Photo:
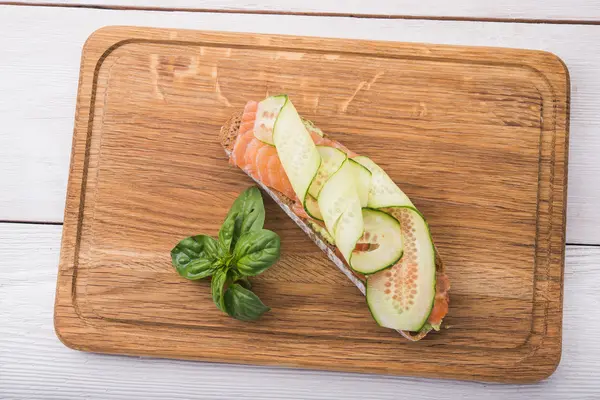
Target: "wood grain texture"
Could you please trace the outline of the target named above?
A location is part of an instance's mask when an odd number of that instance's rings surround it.
[[[479,1],[461,0],[446,2],[439,0],[431,0],[419,2],[407,0],[346,1],[324,0],[308,0],[301,2],[290,0],[266,0],[256,1],[224,0],[205,0],[200,3],[193,0],[60,0],[53,1],[38,0],[21,1],[22,4],[54,4],[84,6],[121,7],[198,10],[230,10],[330,14],[358,15],[369,16],[379,15],[384,17],[395,16],[407,16],[457,18],[531,19],[538,20],[555,20],[596,21],[600,20],[600,3],[596,0],[575,0],[567,2],[559,0],[525,0]]]
[[[600,323],[597,319],[589,318],[589,308],[600,306],[600,294],[596,288],[600,274],[600,249],[596,247],[566,246],[563,355],[558,369],[550,378],[537,384],[517,385],[487,385],[465,382],[297,370],[114,356],[107,356],[73,351],[63,346],[53,333],[52,308],[55,291],[61,232],[61,226],[0,224],[0,304],[0,398],[18,400],[81,398],[92,400],[159,399],[221,399],[235,396],[251,400],[267,399],[290,400],[344,399],[355,400],[393,400],[401,396],[426,400],[535,399],[561,400],[568,399],[594,399],[600,396],[598,360],[600,356],[600,343],[595,339]]]
[[[391,43],[129,28],[107,28],[95,33],[87,42],[83,53],[55,316],[57,332],[65,344],[80,350],[355,371],[501,381],[535,381],[552,373],[560,357],[568,96],[568,78],[562,62],[549,53],[501,49],[461,48]],[[284,256],[275,268],[256,281],[256,291],[274,310],[257,324],[243,324],[221,315],[210,302],[207,284],[182,281],[171,268],[168,252],[178,239],[199,232],[215,234],[233,199],[249,182],[242,172],[228,166],[217,138],[220,125],[248,99],[280,92],[289,92],[301,112],[343,143],[380,163],[426,214],[453,284],[452,309],[446,321],[450,328],[415,347],[372,321],[361,296],[278,208],[268,204],[269,227],[280,232]],[[189,343],[188,335],[203,339]]]
[[[4,50],[0,62],[0,117],[3,122],[0,129],[0,184],[3,190],[0,200],[0,220],[62,222],[71,142],[81,47],[88,36],[97,28],[109,24],[150,25],[164,27],[197,28],[208,30],[235,30],[345,38],[387,40],[532,48],[553,51],[568,64],[572,85],[571,132],[569,166],[569,185],[567,243],[600,244],[600,209],[596,205],[600,198],[600,159],[597,155],[600,151],[600,119],[597,110],[600,105],[600,76],[596,70],[600,57],[597,44],[600,40],[600,27],[592,26],[425,21],[253,15],[167,12],[108,11],[83,9],[49,9],[41,7],[0,7],[0,47]]]

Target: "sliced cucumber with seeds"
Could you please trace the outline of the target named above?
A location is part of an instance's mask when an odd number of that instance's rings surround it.
[[[357,171],[363,170],[361,166],[356,167],[351,160],[346,160],[338,171],[327,181],[318,198],[318,203],[328,230],[335,239],[335,243],[351,268],[356,271],[366,274],[371,274],[394,265],[402,256],[403,249],[401,231],[399,222],[393,217],[380,211],[361,208],[361,201],[357,187],[359,181],[356,176]],[[369,244],[367,251],[356,251],[357,244],[362,239],[362,244]],[[368,174],[362,177],[368,181]]]
[[[319,208],[319,206],[317,200],[309,194],[306,199],[305,209],[308,215],[314,219],[321,221],[323,221],[323,217]]]
[[[334,237],[336,245],[349,265],[351,265],[351,256],[358,240],[363,235],[363,225],[361,209],[359,197],[356,189],[356,185],[350,164],[347,159],[338,170],[333,174],[325,184],[319,195],[318,202],[319,208],[322,214],[328,232]]]
[[[359,242],[359,247],[364,248],[364,250],[353,252],[351,260],[353,269],[364,274],[372,274],[392,266],[401,259],[403,252],[403,245],[401,227],[399,221],[392,216],[382,211],[367,208],[363,208],[362,213],[364,224],[364,233]]]
[[[324,221],[327,229],[332,236],[336,236],[336,225],[344,212],[349,209],[355,207],[350,205],[356,200],[360,206],[354,178],[349,162],[345,161],[338,171],[333,174],[323,187],[317,200]],[[362,235],[362,226],[360,236]]]
[[[363,156],[357,156],[352,159],[368,169],[372,174],[368,198],[368,207],[377,208],[395,206],[401,207],[404,206],[415,208],[413,204],[408,197],[393,181],[381,167],[367,157]]]
[[[352,252],[363,233],[363,223],[359,197],[356,188],[356,182],[352,173],[352,167],[347,159],[337,172],[333,174],[325,184],[317,200],[327,229],[334,238],[336,246],[349,265],[352,265]]]
[[[372,174],[367,168],[356,161],[352,159],[349,159],[351,168],[353,169],[353,173],[356,181],[357,189],[360,199],[361,207],[367,207],[368,203],[368,198],[369,190],[371,182]]]
[[[335,225],[335,234],[334,236],[336,245],[350,266],[352,267],[353,263],[353,251],[358,241],[363,234],[364,230],[364,226],[360,204],[358,196],[350,197],[346,203],[347,207],[343,212]]]
[[[390,268],[367,277],[366,297],[369,308],[374,318],[381,326],[393,329],[416,332],[420,330],[426,323],[432,309],[435,297],[436,285],[435,253],[428,226],[421,214],[412,207],[392,207],[382,209],[400,221],[404,246],[404,254],[399,263]]]
[[[254,127],[254,136],[261,141],[268,144],[273,145],[273,128],[280,111],[288,99],[286,95],[280,95],[278,96],[271,96],[260,102],[258,105]]]
[[[270,97],[259,103],[254,133],[259,140],[275,146],[286,174],[294,190],[308,214],[315,219],[324,221],[326,229],[322,228],[314,221],[310,221],[327,239],[330,244],[334,242],[352,269],[367,275],[366,292],[367,302],[374,318],[381,326],[406,331],[419,331],[427,321],[434,303],[436,286],[435,253],[427,224],[410,200],[378,165],[368,158],[361,155],[350,160],[344,152],[333,147],[315,146],[311,133],[323,136],[322,132],[309,121],[302,120],[286,95]]]
[[[306,199],[308,195],[308,190],[320,166],[321,161],[321,157],[312,139],[291,101],[290,102],[285,95],[286,100],[285,103],[279,112],[273,128],[273,141],[285,172],[296,194],[301,201],[304,208],[306,208]]]
[[[347,158],[347,155],[339,149],[328,146],[317,146],[317,149],[321,157],[321,164],[317,173],[309,188],[309,194],[315,198],[318,198],[319,194],[325,183],[341,166]]]

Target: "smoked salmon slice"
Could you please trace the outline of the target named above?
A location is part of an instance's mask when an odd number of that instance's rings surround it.
[[[230,163],[242,169],[251,176],[267,186],[280,192],[291,199],[297,199],[292,186],[283,168],[275,147],[260,141],[254,135],[254,125],[259,102],[253,101],[249,101],[246,105],[241,119],[242,123],[230,157]],[[339,149],[348,154],[349,158],[357,155],[338,142],[321,136],[314,130],[309,130],[312,138],[316,145],[333,147]],[[301,217],[307,216],[305,212]]]
[[[258,102],[251,101],[246,104],[242,118],[242,123],[230,157],[230,163],[244,170],[247,174],[260,181],[267,186],[280,192],[291,199],[295,199],[296,197],[290,182],[284,170],[275,148],[256,139],[254,135],[254,124],[256,117],[256,113],[258,106]]]
[[[449,302],[448,290],[450,289],[450,283],[448,278],[446,274],[442,273],[437,275],[436,282],[436,294],[433,307],[429,317],[428,322],[432,325],[439,325],[448,312]]]

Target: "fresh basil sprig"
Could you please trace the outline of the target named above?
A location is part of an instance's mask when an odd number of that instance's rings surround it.
[[[211,287],[213,301],[220,310],[239,320],[246,321],[255,320],[270,309],[251,291],[251,284],[247,277],[259,275],[275,263],[280,255],[280,238],[276,233],[263,229],[265,214],[262,196],[257,187],[250,187],[235,200],[220,229],[218,241],[208,235],[198,235],[187,238],[178,243],[171,252],[172,263],[179,274],[186,279],[197,280],[212,276]]]

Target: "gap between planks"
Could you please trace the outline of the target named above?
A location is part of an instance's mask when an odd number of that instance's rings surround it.
[[[105,10],[126,11],[147,11],[170,12],[209,13],[234,14],[280,15],[350,18],[377,19],[429,20],[434,21],[450,21],[512,23],[533,24],[574,25],[600,25],[600,20],[547,19],[521,18],[468,17],[451,16],[453,17],[440,16],[387,14],[363,14],[336,12],[283,11],[275,10],[224,9],[179,7],[137,6],[89,4],[82,3],[76,4],[68,4],[49,2],[5,1],[0,1],[0,6],[18,6],[41,7],[64,8],[84,8]]]
[[[26,225],[42,225],[57,226],[61,226],[64,224],[61,222],[37,221],[2,220],[0,220],[0,224]],[[600,244],[590,243],[589,244],[585,243],[570,243],[569,242],[565,243],[566,247],[570,246],[583,247],[600,247]]]

